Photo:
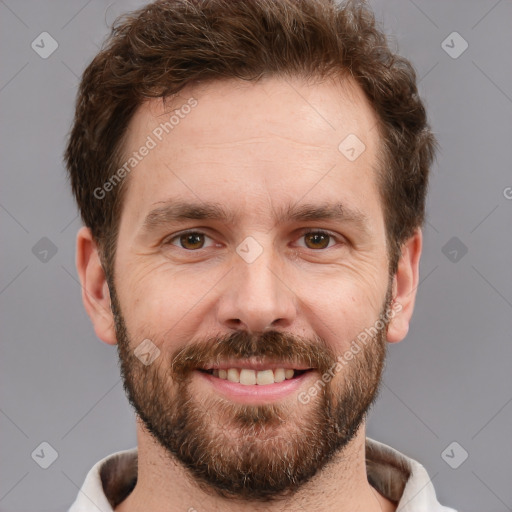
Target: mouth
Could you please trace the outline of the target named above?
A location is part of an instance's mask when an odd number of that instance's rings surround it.
[[[206,393],[212,391],[231,401],[246,404],[265,404],[288,398],[295,395],[311,381],[319,377],[316,369],[298,361],[280,361],[256,358],[248,359],[233,359],[221,361],[215,361],[208,365],[197,369],[194,373],[199,378],[198,383],[203,386]]]
[[[259,368],[251,367],[247,367],[220,365],[221,366],[204,369],[199,368],[198,371],[218,379],[247,386],[263,386],[281,383],[287,381],[297,379],[306,373],[313,371],[313,368],[294,368],[278,366],[270,367],[265,367],[258,364]]]

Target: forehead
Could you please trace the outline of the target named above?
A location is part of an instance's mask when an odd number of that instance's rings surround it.
[[[174,197],[184,201],[192,198],[195,202],[214,197],[218,202],[232,203],[238,212],[246,210],[249,214],[253,204],[255,216],[267,198],[266,206],[282,198],[296,201],[313,189],[315,194],[327,196],[341,195],[352,188],[359,187],[362,201],[365,195],[376,192],[375,172],[379,139],[376,116],[360,88],[350,80],[307,83],[299,79],[267,78],[258,82],[227,80],[186,88],[164,105],[161,98],[148,101],[139,108],[130,122],[124,147],[126,162],[134,153],[138,153],[129,172],[123,211],[135,222],[154,205]],[[142,152],[144,146],[151,148]]]
[[[321,145],[336,150],[339,137],[350,130],[371,144],[377,119],[372,108],[360,87],[351,79],[326,80],[308,83],[298,78],[284,78],[266,78],[256,82],[246,82],[235,79],[216,81],[183,89],[178,95],[163,102],[162,98],[156,98],[145,102],[139,107],[131,121],[128,132],[127,146],[135,145],[153,131],[159,124],[168,122],[173,126],[162,134],[170,144],[172,137],[164,136],[172,134],[182,144],[194,146],[232,143],[250,137],[273,135],[279,144],[278,137],[289,137],[304,145]]]

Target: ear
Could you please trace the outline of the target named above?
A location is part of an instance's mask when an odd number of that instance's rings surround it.
[[[417,229],[413,235],[403,244],[396,274],[393,276],[392,295],[394,302],[393,309],[394,313],[389,323],[387,331],[387,341],[391,343],[397,343],[404,339],[408,332],[410,320],[413,313],[417,288],[419,280],[419,264],[422,248],[422,234],[421,229]]]
[[[82,227],[77,234],[76,259],[76,265],[82,288],[82,300],[85,308],[93,324],[97,336],[106,343],[113,345],[117,344],[114,325],[114,319],[110,305],[110,295],[106,278],[101,262],[97,245],[94,240],[90,229],[86,227]]]

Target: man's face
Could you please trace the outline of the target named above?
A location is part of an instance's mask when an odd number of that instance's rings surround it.
[[[127,158],[151,138],[156,144],[130,173],[120,224],[115,265],[115,286],[110,285],[122,371],[128,396],[146,428],[167,451],[189,469],[198,482],[207,484],[221,494],[261,500],[297,489],[338,453],[356,434],[377,391],[385,355],[385,329],[381,329],[347,362],[344,356],[362,331],[373,327],[390,304],[390,284],[383,213],[376,178],[378,135],[375,115],[357,87],[329,82],[308,86],[297,80],[267,79],[259,83],[218,82],[180,94],[171,107],[178,110],[193,95],[198,105],[182,110],[180,120],[168,134],[156,129],[174,113],[154,99],[140,108],[131,122],[125,146]],[[135,356],[142,341],[159,349],[159,356],[148,365]],[[330,369],[330,378],[321,378]]]

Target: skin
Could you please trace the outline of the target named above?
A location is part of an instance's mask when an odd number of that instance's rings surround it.
[[[158,347],[164,356],[194,341],[240,329],[257,334],[268,328],[309,338],[320,335],[336,355],[344,353],[358,333],[375,323],[385,299],[389,279],[384,217],[376,177],[379,135],[376,116],[358,85],[348,80],[308,84],[298,79],[271,78],[254,84],[232,80],[184,89],[172,104],[177,109],[193,95],[199,103],[130,173],[122,211],[115,263],[115,287],[130,336],[137,344],[147,337],[160,340]],[[205,511],[297,510],[302,508],[327,511],[394,511],[397,507],[368,484],[365,465],[365,423],[336,459],[290,498],[264,504],[226,500],[199,487],[153,438],[137,418],[137,432],[139,453],[138,482],[130,496],[115,509],[124,512],[146,509],[166,512],[187,510],[192,506]],[[110,345],[117,342],[107,282],[90,229],[83,227],[77,236],[77,268],[83,288],[83,302],[99,338]],[[403,246],[397,272],[392,278],[392,296],[403,308],[389,322],[386,338],[389,343],[399,342],[406,336],[415,301],[422,236],[419,229]],[[143,223],[147,213],[169,200],[192,202],[217,202],[236,215],[235,222],[187,220],[161,226],[157,231],[143,233]],[[365,215],[364,227],[349,220],[276,221],[275,212],[290,204],[340,203]],[[129,124],[125,147],[127,155],[139,148],[159,123],[169,118],[160,99],[142,104]],[[188,228],[206,233],[205,247],[195,251],[180,247],[178,237],[165,246],[161,242]],[[337,148],[346,135],[355,133],[367,148],[354,162],[348,160]],[[262,254],[250,265],[236,253],[237,246],[249,235],[261,245]],[[302,228],[326,230],[334,235],[326,249],[307,244]],[[193,397],[216,398],[216,391],[203,380],[193,377],[190,387]],[[295,415],[315,404],[301,405],[295,396],[282,399]],[[342,386],[342,371],[333,378],[333,386]],[[306,390],[320,376],[316,375],[302,389]]]

